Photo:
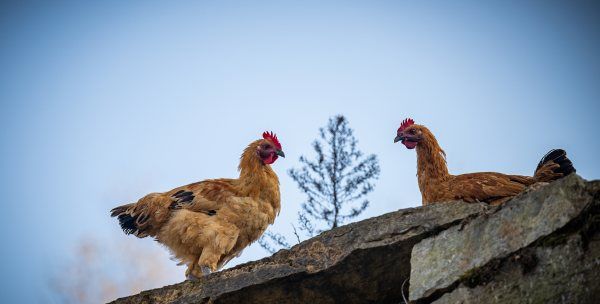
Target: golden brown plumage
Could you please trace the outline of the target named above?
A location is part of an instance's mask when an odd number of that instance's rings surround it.
[[[240,175],[238,179],[211,179],[176,188],[167,192],[148,194],[135,203],[117,207],[112,210],[112,216],[117,216],[124,231],[140,237],[153,236],[159,242],[167,246],[177,259],[189,266],[185,275],[199,277],[208,270],[215,271],[240,253],[247,246],[259,238],[268,226],[273,223],[280,210],[280,197],[278,177],[270,166],[279,156],[284,156],[277,138],[265,132],[262,139],[252,142],[244,151],[241,157],[239,167]]]
[[[533,177],[489,172],[474,173],[459,175],[451,175],[448,171],[446,163],[446,155],[429,129],[422,125],[415,124],[410,118],[402,122],[394,142],[400,141],[409,149],[417,149],[417,170],[418,182],[422,197],[423,205],[438,202],[445,202],[455,200],[462,200],[468,202],[484,202],[496,205],[505,202],[524,190],[528,186],[538,182],[549,182],[575,172],[571,162],[566,156],[566,152],[560,149],[552,150],[541,160],[536,169]]]

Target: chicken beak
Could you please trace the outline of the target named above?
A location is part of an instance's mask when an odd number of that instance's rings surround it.
[[[281,150],[277,150],[276,153],[277,155],[282,157],[285,158],[285,155],[283,151]]]
[[[404,139],[405,138],[400,135],[397,135],[394,140],[394,144],[395,143]]]

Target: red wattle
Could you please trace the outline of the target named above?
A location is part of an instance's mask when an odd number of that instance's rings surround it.
[[[403,141],[402,143],[405,145],[407,149],[414,149],[417,145],[418,143],[417,142],[409,141]]]
[[[275,162],[275,161],[278,157],[275,153],[271,153],[270,155],[263,159],[263,163],[265,164],[269,164],[269,165]]]

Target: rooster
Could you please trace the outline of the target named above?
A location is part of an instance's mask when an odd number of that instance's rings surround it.
[[[398,130],[393,143],[400,141],[409,149],[417,149],[417,170],[418,182],[422,197],[423,205],[454,200],[462,200],[468,202],[484,202],[494,205],[502,204],[521,192],[527,187],[538,182],[550,182],[575,172],[572,162],[568,159],[565,151],[561,149],[554,149],[547,153],[538,164],[533,177],[489,172],[473,173],[458,175],[450,175],[446,163],[446,155],[429,129],[422,125],[415,124],[411,118],[404,120]]]
[[[240,173],[238,179],[210,179],[176,188],[166,192],[148,194],[136,202],[114,208],[111,212],[111,217],[117,217],[121,227],[126,234],[132,234],[140,238],[150,236],[169,248],[174,257],[182,264],[187,264],[186,277],[190,279],[200,278],[205,274],[216,271],[233,258],[239,255],[243,249],[260,237],[268,226],[273,223],[280,210],[280,194],[278,177],[270,166],[280,157],[285,157],[280,142],[272,132],[263,132],[263,138],[250,143],[241,156],[238,169]]]

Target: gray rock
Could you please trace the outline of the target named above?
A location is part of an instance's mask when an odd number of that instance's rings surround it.
[[[593,197],[586,187],[587,183],[574,174],[549,185],[543,186],[535,191],[527,192],[506,203],[494,213],[479,217],[463,226],[454,226],[433,237],[425,239],[413,247],[411,259],[411,271],[409,299],[414,300],[431,297],[450,289],[464,276],[494,260],[504,257],[523,248],[561,228],[578,216],[592,203]]]
[[[433,303],[440,304],[454,304],[458,303],[467,304],[492,303],[542,303],[546,304],[557,303],[598,303],[600,292],[600,240],[592,240],[585,250],[580,235],[574,234],[565,237],[565,243],[555,246],[546,246],[534,247],[527,254],[536,261],[535,267],[529,272],[525,272],[521,261],[526,255],[518,254],[505,260],[501,267],[493,271],[495,274],[491,282],[470,288],[462,284],[452,292],[444,295]]]

